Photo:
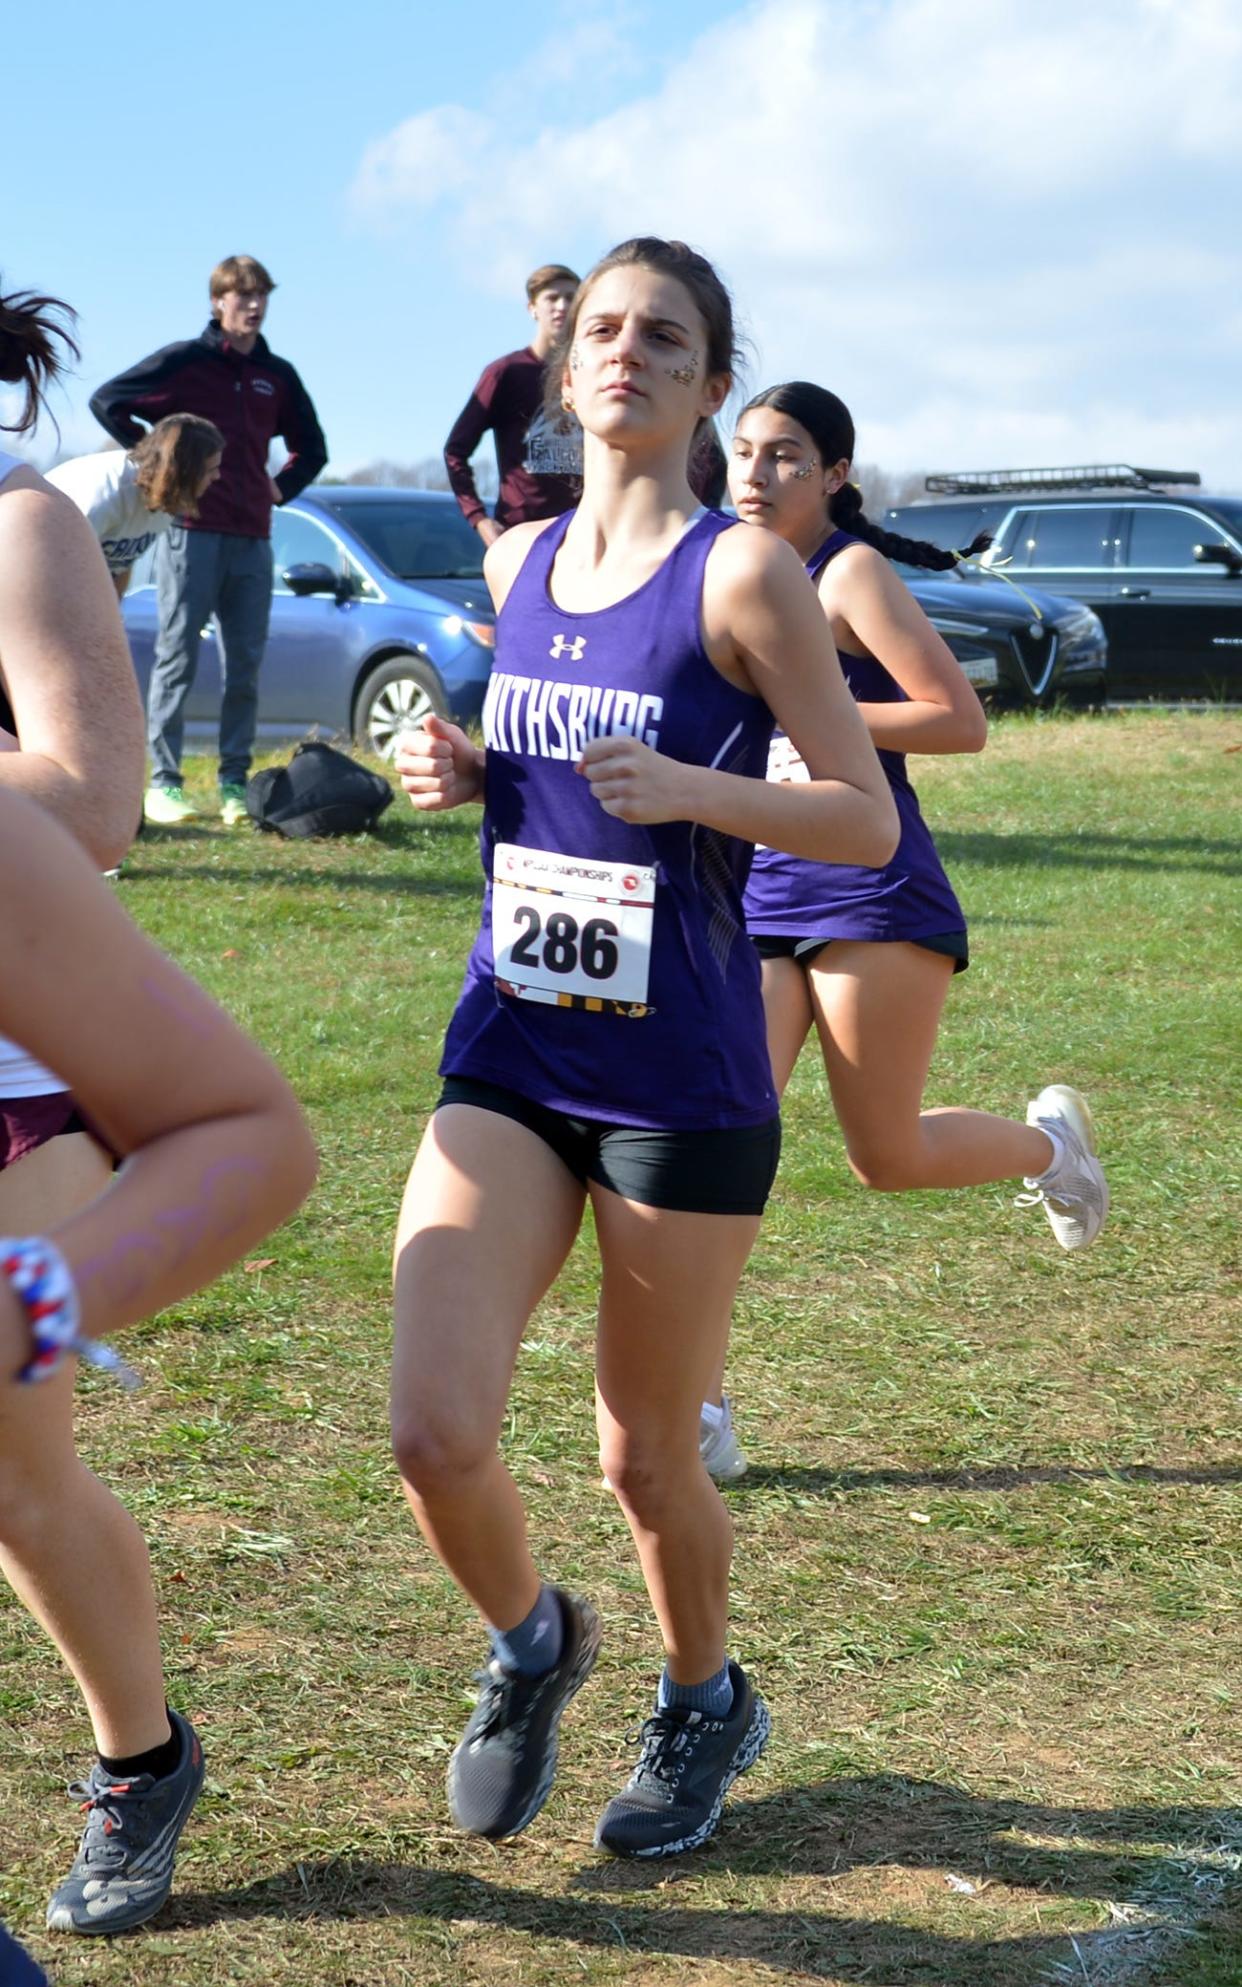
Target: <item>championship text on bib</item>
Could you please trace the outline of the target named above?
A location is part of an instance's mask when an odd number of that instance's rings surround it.
[[[492,923],[495,980],[499,991],[512,997],[641,1017],[649,1012],[647,1001],[656,881],[655,868],[571,856],[500,843],[493,852]]]

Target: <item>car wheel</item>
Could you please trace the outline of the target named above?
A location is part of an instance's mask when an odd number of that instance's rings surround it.
[[[449,715],[441,685],[435,671],[411,656],[394,657],[373,669],[361,684],[355,708],[353,730],[355,743],[387,761],[391,759],[402,736],[419,727],[426,716],[433,713],[445,717]]]

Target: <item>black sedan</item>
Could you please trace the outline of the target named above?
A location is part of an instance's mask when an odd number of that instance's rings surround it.
[[[1047,708],[1059,702],[1095,706],[1105,701],[1107,681],[1107,642],[1099,616],[1077,601],[984,577],[965,569],[930,575],[925,569],[897,566],[905,582],[959,662],[985,704],[994,709]]]

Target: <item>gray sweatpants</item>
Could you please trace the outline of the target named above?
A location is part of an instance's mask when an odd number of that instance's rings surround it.
[[[197,671],[201,631],[210,616],[216,617],[223,664],[223,693],[219,732],[219,784],[243,786],[248,775],[256,728],[259,672],[268,633],[272,587],[271,541],[174,526],[160,539],[156,569],[159,624],[147,701],[147,727],[154,785],[180,785],[184,708]]]

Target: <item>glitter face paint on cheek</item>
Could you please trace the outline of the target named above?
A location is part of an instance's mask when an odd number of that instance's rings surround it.
[[[815,473],[815,463],[808,463],[798,468],[792,472],[793,480],[805,481],[810,479]]]
[[[688,361],[683,366],[667,368],[669,377],[678,383],[688,387],[693,385],[697,379],[700,354],[697,349],[692,352]]]
[[[569,366],[572,372],[581,369],[581,357],[576,343],[571,349],[569,357]]]

